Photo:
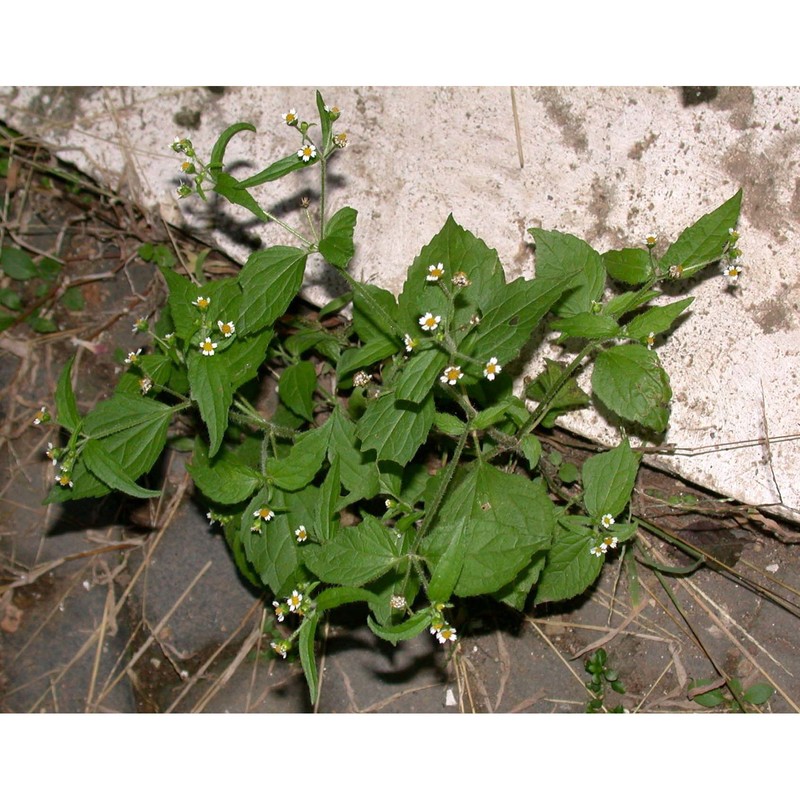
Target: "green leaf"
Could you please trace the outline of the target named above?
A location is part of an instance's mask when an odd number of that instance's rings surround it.
[[[317,159],[307,162],[303,161],[294,151],[292,154],[276,161],[260,172],[244,180],[237,182],[235,188],[243,190],[282,178],[286,175],[317,163]]]
[[[325,542],[333,538],[338,531],[337,509],[339,504],[341,484],[340,479],[340,460],[338,456],[334,456],[331,460],[331,465],[320,489],[320,500],[314,509],[314,516],[315,520],[314,531],[319,542]]]
[[[477,313],[483,316],[485,302],[502,289],[506,281],[496,251],[489,248],[484,242],[462,227],[450,215],[442,228],[421,251],[409,269],[399,301],[398,321],[404,333],[416,337],[419,332],[418,317],[428,312],[441,315],[447,322],[457,345],[472,327],[469,320]],[[446,270],[442,281],[449,283],[456,272],[464,272],[471,283],[459,291],[452,320],[447,319],[451,306],[438,283],[427,281],[428,267],[441,262]]]
[[[286,595],[294,588],[302,570],[300,552],[294,532],[301,523],[310,528],[310,510],[318,499],[318,490],[314,487],[308,487],[301,492],[293,493],[263,490],[254,497],[242,514],[239,530],[239,536],[248,559],[263,581],[276,596]],[[262,530],[252,531],[252,526],[257,522],[255,515],[263,505],[276,511],[276,516],[270,521],[261,525]]]
[[[591,586],[600,574],[605,559],[594,556],[590,551],[596,537],[592,529],[569,517],[559,519],[556,535],[547,557],[547,562],[538,582],[535,603],[562,601],[577,596]]]
[[[405,364],[402,375],[396,387],[396,396],[397,400],[419,403],[423,402],[438,381],[448,361],[447,354],[437,349],[428,349],[413,355]]]
[[[111,488],[137,498],[145,498],[156,497],[160,495],[160,491],[150,490],[138,486],[118,464],[105,447],[104,440],[90,439],[84,446],[81,456],[89,470],[100,480]]]
[[[326,226],[324,237],[319,242],[319,251],[326,260],[331,264],[342,269],[345,269],[355,253],[353,238],[357,215],[356,211],[348,206],[340,209],[331,217]]]
[[[332,463],[336,460],[339,465],[341,483],[349,491],[356,494],[351,497],[351,502],[364,497],[372,497],[379,493],[379,476],[377,463],[374,458],[370,458],[357,447],[356,426],[338,405],[328,421],[331,429],[328,453],[328,460]]]
[[[767,702],[772,697],[775,692],[774,687],[767,683],[758,683],[750,686],[743,694],[743,700],[748,703],[755,705],[761,705]]]
[[[301,663],[309,689],[310,703],[316,703],[319,685],[317,669],[315,659],[314,644],[317,625],[319,618],[316,614],[303,620],[299,633],[299,652]]]
[[[73,311],[79,311],[83,309],[85,305],[84,298],[80,286],[70,286],[64,293],[61,298],[61,301],[66,308]]]
[[[694,298],[690,297],[679,301],[662,306],[653,307],[636,316],[625,325],[624,331],[630,338],[641,340],[646,339],[650,333],[657,334],[667,331],[688,306],[693,302]]]
[[[324,100],[318,89],[315,94],[316,105],[320,120],[320,125],[322,145],[323,152],[327,152],[332,144],[332,127],[330,113],[326,110]]]
[[[580,388],[575,378],[571,375],[558,389],[550,402],[548,411],[541,423],[543,427],[552,428],[558,416],[566,412],[588,406],[591,398]],[[566,366],[546,358],[546,366],[544,371],[526,387],[526,396],[541,403],[550,395],[556,385],[561,383]]]
[[[273,336],[273,331],[268,328],[253,336],[238,336],[225,351],[217,354],[224,357],[226,362],[231,381],[231,386],[234,391],[257,376],[259,368],[264,363],[268,347]]]
[[[317,378],[314,364],[309,361],[302,361],[296,364],[286,367],[279,380],[279,392],[281,400],[291,411],[309,422],[313,422],[313,395],[317,386]]]
[[[224,157],[227,146],[233,136],[242,131],[256,132],[256,128],[251,123],[240,122],[232,125],[225,129],[216,142],[212,150],[209,166],[212,175],[216,177],[224,166]]]
[[[299,291],[302,283],[307,257],[306,253],[294,247],[276,246],[251,255],[237,277],[243,295],[240,321],[236,328],[244,335],[255,333],[273,324],[286,310]]]
[[[322,427],[312,429],[301,434],[297,438],[288,456],[281,458],[273,458],[268,461],[266,467],[267,476],[283,489],[294,491],[308,485],[314,478],[321,467],[329,445],[332,428],[330,417]]]
[[[388,572],[401,558],[396,534],[374,517],[366,515],[359,525],[342,529],[334,539],[320,546],[308,544],[304,550],[306,566],[321,580],[328,583],[352,586],[361,586]]]
[[[391,626],[383,626],[373,621],[372,617],[367,617],[367,623],[371,631],[380,638],[395,644],[400,641],[414,638],[426,629],[431,623],[433,616],[431,609],[427,608],[421,610],[399,624]]]
[[[537,582],[546,562],[547,552],[543,551],[534,556],[533,560],[508,584],[491,595],[499,601],[503,602],[519,611],[523,610],[533,585]]]
[[[620,250],[614,250],[603,253],[602,258],[606,269],[611,278],[624,283],[636,285],[646,283],[653,275],[653,269],[651,264],[649,251],[637,248],[627,248]]]
[[[599,354],[596,360],[592,376],[592,388],[597,397],[612,411],[624,419],[639,423],[657,433],[663,432],[667,426],[669,415],[669,402],[672,395],[668,377],[660,366],[657,355],[640,344],[627,344],[613,347]]]
[[[560,467],[557,474],[560,481],[567,484],[576,482],[580,478],[580,473],[576,465],[570,462],[564,462]]]
[[[683,277],[689,276],[708,264],[720,260],[730,239],[729,229],[736,227],[741,205],[742,193],[740,189],[736,194],[716,209],[700,218],[697,222],[685,229],[678,238],[667,250],[660,259],[661,266],[666,269],[675,265],[683,266]]]
[[[487,360],[491,357],[496,357],[502,366],[518,355],[522,347],[527,343],[536,327],[545,315],[572,284],[576,277],[578,268],[573,266],[560,275],[529,280],[520,277],[494,294],[480,322],[466,337],[462,347],[466,355],[473,355],[479,360]],[[480,366],[472,370],[480,374]]]
[[[466,423],[462,420],[451,414],[443,412],[436,412],[434,416],[434,424],[437,429],[450,436],[457,437],[461,436],[466,427]]]
[[[187,342],[200,329],[200,315],[198,309],[191,304],[201,295],[200,289],[187,278],[166,267],[160,269],[161,273],[166,281],[169,292],[168,304],[170,313],[175,327],[175,332],[179,338]]]
[[[346,350],[342,353],[337,366],[337,375],[340,381],[357,370],[374,364],[394,354],[399,348],[397,343],[387,339],[376,339],[359,348],[354,347]]]
[[[228,414],[232,400],[232,384],[225,360],[218,355],[206,356],[194,350],[189,353],[187,361],[188,373],[192,399],[196,402],[201,416],[208,430],[209,438],[209,456],[213,457],[221,446],[228,424]]]
[[[393,294],[387,290],[374,285],[358,282],[354,284],[353,295],[353,328],[360,340],[365,343],[370,343],[377,340],[384,342],[390,342],[394,347],[393,352],[400,348],[397,334],[393,331],[392,324],[397,324],[398,306]]]
[[[247,209],[255,216],[263,222],[269,222],[270,218],[268,216],[248,191],[237,181],[227,173],[221,172],[215,178],[215,183],[214,190],[220,195],[225,198],[234,205],[238,205]],[[248,182],[247,185],[253,185]]]
[[[512,396],[503,399],[499,402],[489,407],[478,412],[473,419],[470,420],[469,425],[470,429],[475,430],[483,430],[496,424],[501,420],[508,415],[513,415],[517,407],[517,398]]]
[[[553,524],[553,506],[541,481],[531,481],[521,476],[504,472],[484,462],[479,462],[476,466],[461,472],[437,515],[437,520],[423,543],[423,552],[434,566],[428,593],[431,600],[447,602],[451,592],[463,597],[491,593],[511,582],[536,553],[550,546]]]
[[[200,437],[196,437],[193,458],[187,469],[198,489],[210,500],[225,505],[232,505],[248,499],[262,485],[262,477],[244,464],[233,454],[227,451],[220,451],[214,459],[209,459],[207,447]]]
[[[57,331],[58,327],[54,320],[34,314],[26,320],[29,326],[34,332],[43,334]]]
[[[55,396],[57,411],[57,423],[72,433],[80,426],[81,420],[71,382],[71,371],[76,356],[72,356],[63,368],[58,381]]]
[[[30,256],[22,250],[12,247],[3,247],[0,251],[0,267],[5,274],[12,279],[24,281],[37,276],[37,272],[36,265]]]
[[[554,321],[551,325],[552,329],[562,332],[561,340],[571,337],[582,338],[590,340],[603,340],[615,338],[620,333],[620,328],[614,319],[603,314],[597,314],[590,312],[581,312],[576,315]]]
[[[627,437],[617,446],[609,451],[592,456],[585,461],[582,470],[584,492],[583,503],[589,515],[598,521],[604,514],[619,515],[624,509],[630,500],[639,467],[640,455],[632,451]]]
[[[649,290],[640,295],[639,291],[634,291],[626,292],[610,299],[603,307],[603,313],[613,318],[618,319],[625,314],[637,308],[646,304],[656,298],[661,296],[661,292],[657,290]]]
[[[432,392],[421,404],[414,404],[396,400],[392,394],[385,394],[372,401],[356,425],[357,435],[361,442],[362,450],[375,450],[377,460],[395,461],[400,464],[405,464],[413,458],[420,446],[424,442],[433,423],[435,410]]]
[[[172,407],[149,398],[139,396],[115,395],[112,399],[98,403],[85,417],[83,431],[89,438],[103,438],[136,427],[155,425],[160,426],[164,421],[168,423],[174,411]]]
[[[605,287],[606,273],[602,257],[584,241],[572,235],[554,231],[547,231],[537,228],[531,228],[527,230],[534,238],[536,246],[536,278],[555,278],[571,276],[577,274],[576,279],[570,281],[570,290],[553,307],[553,311],[560,316],[571,316],[584,311],[590,311],[592,303],[599,300]]]
[[[22,301],[18,292],[8,288],[0,288],[0,302],[4,307],[14,311],[19,311],[22,307]]]
[[[314,598],[315,605],[318,611],[322,612],[348,604],[356,602],[365,602],[372,603],[377,599],[375,594],[367,590],[349,586],[327,588]]]
[[[528,461],[530,470],[533,470],[537,468],[542,452],[542,447],[539,439],[533,434],[525,434],[520,440],[520,445],[523,453]]]

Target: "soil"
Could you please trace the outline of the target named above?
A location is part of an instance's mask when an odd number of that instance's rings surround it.
[[[166,243],[187,263],[205,248],[57,162],[30,140],[4,140],[0,159],[11,156],[0,182],[0,245],[56,258],[63,264],[51,285],[3,278],[3,286],[21,291],[21,318],[0,334],[0,470],[0,709],[6,712],[489,712],[585,712],[590,698],[584,661],[602,646],[626,693],[606,691],[604,711],[718,713],[738,710],[723,682],[736,678],[744,688],[767,682],[776,690],[767,701],[743,706],[745,711],[775,713],[800,711],[800,561],[796,547],[800,534],[793,526],[649,468],[642,468],[632,511],[647,521],[639,534],[650,561],[668,568],[659,573],[638,562],[636,579],[621,557],[610,563],[595,588],[573,602],[528,608],[521,614],[488,600],[464,602],[456,609],[459,643],[447,650],[426,635],[394,647],[376,639],[366,627],[364,609],[355,606],[332,616],[320,632],[321,697],[312,708],[298,661],[276,659],[269,648],[274,622],[270,597],[261,596],[239,578],[223,539],[193,498],[183,453],[172,449],[151,478],[166,488],[156,503],[116,497],[59,506],[41,504],[56,474],[43,453],[58,435],[55,426],[31,424],[42,405],[50,407],[61,368],[74,354],[77,398],[82,413],[110,394],[126,352],[139,346],[131,325],[159,309],[166,295],[158,270],[136,254],[142,243]],[[595,447],[556,429],[546,440],[546,451],[578,465]],[[710,709],[692,697],[692,680],[720,683],[723,702]],[[205,264],[218,274],[235,273],[237,266],[214,252]]]

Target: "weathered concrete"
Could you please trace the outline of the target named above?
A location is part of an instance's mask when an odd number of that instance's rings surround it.
[[[331,206],[350,205],[360,211],[353,273],[399,292],[407,266],[450,214],[497,250],[510,276],[534,274],[528,226],[565,230],[585,238],[599,250],[637,244],[650,232],[667,240],[743,187],[744,199],[739,228],[746,266],[738,288],[731,292],[722,276],[690,287],[696,299],[687,318],[658,351],[672,379],[674,403],[667,440],[686,448],[719,447],[717,451],[686,457],[658,457],[658,463],[711,489],[800,521],[800,440],[723,450],[724,443],[800,434],[800,408],[796,390],[800,368],[800,275],[797,270],[800,217],[800,88],[721,88],[703,99],[674,88],[518,88],[516,92],[524,167],[520,167],[509,88],[321,88],[327,102],[344,110],[337,129],[348,131],[351,146],[331,163]],[[262,237],[265,243],[289,241],[278,227],[252,228],[253,241],[234,241],[219,232],[220,214],[231,215],[230,207],[175,201],[178,159],[168,146],[176,135],[190,136],[199,154],[207,154],[220,131],[233,121],[251,121],[259,132],[237,135],[228,149],[229,164],[241,160],[241,175],[252,173],[297,148],[297,134],[282,125],[281,115],[292,106],[311,121],[315,112],[313,88],[170,89],[156,88],[0,89],[0,120],[42,141],[91,175],[178,223],[185,222],[242,261]],[[257,199],[301,225],[298,198],[314,193],[310,171],[302,171],[261,189]],[[570,430],[610,442],[617,434],[591,412],[561,418]],[[333,290],[319,269],[311,273],[306,296],[322,303]],[[535,375],[542,359],[539,355],[525,370]]]

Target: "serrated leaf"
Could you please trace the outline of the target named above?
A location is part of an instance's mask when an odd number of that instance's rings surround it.
[[[314,530],[318,541],[325,542],[334,537],[338,530],[337,510],[340,497],[341,484],[340,479],[340,460],[337,455],[330,459],[331,465],[320,489],[320,500],[313,510],[315,519]]]
[[[597,520],[606,514],[617,516],[622,512],[630,500],[639,467],[640,455],[632,451],[628,439],[623,439],[619,445],[609,451],[592,456],[585,461],[582,470],[582,481],[584,489],[583,502],[588,514]]]
[[[456,272],[464,272],[472,284],[460,290],[452,321],[446,320],[457,345],[471,327],[470,318],[477,313],[483,314],[485,305],[505,285],[505,277],[495,249],[489,248],[484,242],[462,227],[450,215],[442,228],[421,251],[409,269],[399,300],[399,314],[398,319],[403,332],[414,337],[419,331],[418,318],[428,312],[440,315],[445,319],[451,307],[444,293],[436,283],[427,281],[429,266],[442,263],[445,269],[445,275],[441,280],[449,283]]]
[[[428,592],[432,600],[447,601],[452,593],[464,597],[494,592],[512,581],[538,551],[546,549],[550,544],[553,525],[553,506],[541,481],[531,481],[519,475],[505,473],[483,461],[462,472],[437,515],[437,520],[423,543],[423,552],[434,566]]]
[[[380,638],[395,644],[400,641],[415,638],[429,626],[433,618],[432,611],[428,608],[420,611],[397,625],[389,626],[383,626],[373,621],[372,617],[367,617],[367,623],[371,631]]]
[[[556,320],[551,324],[551,328],[562,333],[562,340],[569,337],[584,338],[591,341],[611,339],[616,337],[620,331],[619,326],[614,319],[603,314],[595,314],[591,312],[581,312],[576,315]]]
[[[694,298],[690,297],[679,301],[662,306],[653,307],[643,312],[632,319],[625,325],[625,332],[630,338],[639,340],[646,339],[650,333],[658,334],[668,330],[689,305],[693,302]]]
[[[669,415],[669,402],[672,395],[668,377],[660,366],[657,355],[640,344],[627,344],[613,347],[599,354],[596,360],[592,376],[592,388],[597,397],[612,411],[624,419],[636,422],[657,433],[663,432],[667,426]]]
[[[332,428],[329,418],[322,427],[312,429],[299,435],[287,456],[268,460],[266,467],[267,476],[277,485],[288,491],[294,491],[306,486],[312,481],[321,467],[329,445]]]
[[[365,343],[370,343],[377,340],[390,341],[395,347],[395,352],[399,347],[398,337],[392,326],[397,326],[398,308],[397,303],[393,294],[387,290],[374,285],[357,282],[353,288],[353,328],[360,340]]]
[[[638,248],[624,248],[626,249],[608,251],[602,254],[603,262],[608,273],[612,279],[634,285],[646,283],[653,275],[653,269],[651,264],[649,252]]]
[[[351,501],[376,495],[379,491],[379,476],[377,463],[357,447],[356,426],[338,405],[328,421],[331,429],[328,453],[328,459],[332,464],[335,458],[339,465],[341,484],[353,494]]]
[[[286,310],[299,291],[302,284],[307,257],[306,253],[294,247],[276,246],[251,255],[237,277],[243,294],[240,319],[237,329],[244,335],[255,333],[273,324]]]
[[[407,401],[413,403],[420,403],[426,398],[438,381],[448,361],[447,354],[437,349],[428,349],[413,355],[406,363],[401,377],[396,387],[395,395],[398,400]]]
[[[213,146],[209,166],[211,174],[216,177],[223,167],[225,151],[232,137],[238,133],[244,131],[255,132],[256,128],[252,124],[244,122],[240,122],[232,125],[227,128],[222,132]]]
[[[277,180],[291,173],[305,168],[311,166],[316,163],[316,159],[305,163],[294,151],[294,153],[276,161],[263,170],[251,177],[235,183],[235,188],[243,190]]]
[[[500,589],[492,595],[498,601],[503,602],[519,611],[522,611],[533,586],[537,582],[546,562],[547,552],[543,551],[534,556],[533,560],[517,575],[513,581]]]
[[[87,468],[100,480],[112,489],[116,490],[137,498],[145,498],[156,497],[160,495],[160,491],[150,490],[138,486],[118,464],[106,448],[105,440],[90,439],[84,446],[81,455]]]
[[[232,400],[232,383],[225,361],[220,355],[206,356],[193,350],[189,354],[187,361],[188,374],[192,398],[197,404],[201,417],[206,425],[209,436],[209,456],[213,457],[221,446],[228,423],[228,414]]]
[[[279,392],[281,400],[291,411],[309,422],[313,422],[313,397],[317,384],[317,378],[314,364],[309,361],[302,361],[296,364],[286,367],[279,380]]]
[[[80,424],[81,420],[71,382],[71,370],[76,356],[72,356],[62,370],[57,386],[55,396],[57,411],[57,423],[72,433]]]
[[[198,489],[210,500],[225,505],[232,505],[248,499],[261,485],[263,481],[259,474],[239,461],[234,454],[221,450],[214,459],[209,459],[207,445],[197,436],[195,443],[193,458],[187,469]]]
[[[322,612],[348,604],[356,602],[363,602],[372,603],[377,599],[375,594],[365,589],[348,586],[340,586],[326,589],[314,598],[315,605],[318,611]]]
[[[376,339],[359,348],[354,347],[346,350],[341,354],[337,367],[337,376],[341,380],[359,369],[373,365],[394,354],[399,348],[395,342],[387,339]]]
[[[601,572],[604,560],[590,553],[595,537],[593,529],[572,521],[570,517],[559,520],[553,543],[548,553],[547,560],[538,582],[535,599],[536,603],[561,601],[577,596],[593,584]]]
[[[239,536],[248,559],[263,581],[276,596],[287,595],[294,587],[302,568],[300,554],[294,531],[301,523],[310,528],[310,515],[308,511],[318,499],[318,490],[314,487],[308,487],[301,492],[288,493],[277,490],[261,490],[250,502],[242,515],[239,530]],[[251,529],[257,520],[254,515],[263,506],[279,510],[273,519],[261,525],[257,532]]]
[[[234,391],[257,376],[259,369],[264,362],[268,348],[273,336],[273,331],[268,328],[253,336],[239,336],[220,356],[224,355],[231,381],[231,386]]]
[[[556,302],[572,284],[579,271],[574,267],[563,275],[530,280],[519,278],[493,294],[491,300],[480,322],[465,338],[462,348],[467,355],[473,355],[480,361],[496,357],[501,365],[513,360],[530,338],[535,328]],[[475,367],[476,372],[480,375],[480,367]]]
[[[536,278],[557,278],[575,275],[567,292],[553,305],[553,311],[560,316],[571,316],[581,312],[591,310],[592,303],[600,298],[605,287],[606,273],[602,257],[584,241],[573,235],[531,227],[528,231],[534,238],[536,246]]]
[[[319,617],[315,615],[303,620],[299,633],[299,652],[301,663],[309,689],[309,697],[312,704],[316,703],[319,684],[314,649],[315,635]]]
[[[167,423],[174,412],[172,407],[149,398],[137,396],[115,395],[112,399],[98,403],[84,418],[84,433],[90,438],[103,438],[131,428],[155,424],[160,425],[165,419]]]
[[[246,188],[230,175],[221,171],[215,178],[214,191],[226,199],[234,205],[238,205],[248,210],[262,222],[268,222],[270,219]],[[246,183],[248,186],[254,184]]]
[[[396,534],[374,517],[366,515],[359,525],[342,529],[335,538],[321,546],[309,545],[304,549],[305,565],[321,580],[328,583],[352,586],[361,586],[388,572],[401,559]]]
[[[590,398],[580,387],[573,375],[561,384],[563,374],[566,367],[558,362],[545,358],[546,366],[544,371],[526,387],[526,396],[541,403],[549,396],[557,385],[562,384],[556,391],[549,404],[549,409],[541,424],[545,427],[552,427],[557,417],[566,412],[585,407],[590,404]]]
[[[421,404],[415,404],[399,401],[391,394],[382,395],[370,403],[356,426],[357,435],[361,442],[362,450],[375,450],[377,460],[387,460],[405,464],[413,458],[420,446],[424,442],[433,423],[435,410],[432,392]]]
[[[199,311],[192,304],[200,294],[199,289],[187,278],[166,267],[159,269],[167,284],[169,295],[168,301],[170,314],[175,327],[175,332],[180,339],[187,341],[200,329]]]
[[[337,267],[345,269],[355,253],[355,248],[353,239],[357,216],[357,212],[349,207],[343,207],[336,212],[327,223],[324,237],[319,242],[319,251],[327,261]]]
[[[660,259],[661,266],[666,269],[675,265],[683,266],[683,277],[689,276],[707,264],[720,260],[730,239],[729,229],[736,227],[741,205],[742,193],[740,189],[735,195],[713,211],[703,216],[695,223],[684,230],[677,239],[667,250]]]
[[[617,319],[633,310],[646,304],[652,300],[661,296],[661,292],[657,290],[649,290],[640,295],[639,291],[634,291],[626,292],[610,299],[603,307],[603,313],[615,319]]]

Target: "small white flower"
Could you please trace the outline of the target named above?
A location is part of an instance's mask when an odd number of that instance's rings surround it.
[[[739,238],[740,234],[739,234],[738,230],[737,230],[733,228],[729,228],[729,236],[734,243]]]
[[[604,538],[603,543],[600,547],[615,549],[617,546],[619,539],[615,536],[609,536]]]
[[[312,160],[316,157],[316,149],[315,145],[308,143],[310,144],[306,144],[297,151],[297,156],[305,162],[308,162]]]
[[[455,385],[463,376],[461,369],[458,365],[451,365],[446,368],[440,378],[440,382],[451,385]]]
[[[353,382],[354,386],[359,387],[363,387],[367,385],[371,382],[371,376],[363,371],[358,371],[353,378]]]
[[[297,612],[300,608],[303,599],[303,595],[296,590],[293,590],[292,594],[286,601],[288,605],[290,611]]]
[[[73,488],[73,481],[72,481],[69,473],[63,470],[56,478],[56,483],[61,486],[67,488],[65,487]]]
[[[657,240],[657,235],[652,233],[645,236],[645,241],[648,248],[652,248],[656,244]]]
[[[263,506],[257,510],[253,512],[253,516],[258,519],[267,522],[271,521],[275,516],[274,512],[269,507]]]
[[[273,601],[273,605],[275,609],[275,614],[278,622],[283,622],[285,618],[285,608],[282,604],[277,601]]]
[[[438,642],[442,644],[449,642],[454,642],[457,640],[456,629],[448,625],[445,625],[437,630],[435,634]]]
[[[145,377],[139,380],[139,385],[142,395],[146,395],[150,392],[153,387],[153,383],[151,379],[147,377]]]
[[[137,351],[133,352],[129,352],[127,357],[125,358],[124,363],[129,364],[136,364],[138,361],[142,351],[141,347]]]
[[[198,307],[201,311],[205,311],[209,306],[211,301],[209,297],[198,296],[196,300],[192,301],[192,305]]]
[[[42,406],[39,412],[37,412],[33,420],[33,425],[38,425],[45,421],[49,421],[49,415],[45,406]]]
[[[132,332],[134,333],[147,331],[148,327],[148,323],[146,318],[138,318],[132,327]]]
[[[591,554],[599,558],[606,552],[602,549],[602,546],[593,546],[590,550]]]
[[[390,600],[390,604],[391,608],[399,610],[405,608],[406,600],[404,596],[397,595],[393,595]]]
[[[601,519],[601,523],[603,527],[607,529],[611,527],[615,522],[615,520],[611,514],[604,514]]]
[[[738,279],[742,272],[742,267],[733,261],[722,268],[722,274],[729,278],[729,282],[733,284],[737,283]]]
[[[308,537],[306,529],[304,525],[300,525],[294,532],[294,534],[298,542],[302,542],[306,541]]]
[[[209,521],[209,526],[213,526],[216,521],[217,521],[214,517],[211,511],[210,510],[208,510],[206,516]]]
[[[348,136],[346,132],[342,132],[334,135],[333,137],[333,141],[336,147],[343,149],[347,147],[348,143]]]
[[[682,276],[684,269],[682,265],[674,265],[669,267],[668,273],[670,278],[678,279]]]
[[[655,333],[651,331],[646,338],[646,342],[648,350],[652,350],[655,342]]]
[[[200,351],[202,355],[207,356],[213,356],[219,344],[211,341],[210,337],[206,337],[204,341],[200,345]]]
[[[219,329],[225,338],[230,338],[235,332],[235,326],[232,321],[226,322],[221,321],[223,320],[218,320],[217,323]]]
[[[496,357],[492,357],[485,365],[483,372],[483,374],[489,381],[493,381],[498,374],[501,373],[502,369],[498,363],[498,359]]]
[[[455,286],[463,288],[472,284],[466,273],[462,271],[457,271],[452,277],[451,281]]]
[[[285,124],[289,125],[293,125],[297,124],[298,120],[296,109],[292,108],[281,116]]]
[[[441,316],[428,312],[419,318],[418,323],[425,331],[433,331],[437,329],[439,324],[441,321]]]
[[[286,658],[289,647],[288,643],[284,641],[278,642],[271,642],[270,645],[273,650],[284,659]]]
[[[418,344],[418,341],[414,339],[407,334],[405,334],[403,339],[406,351],[411,353]]]
[[[443,264],[441,262],[434,265],[430,265],[428,268],[428,274],[425,279],[430,282],[434,282],[439,280],[444,275],[445,271]]]

